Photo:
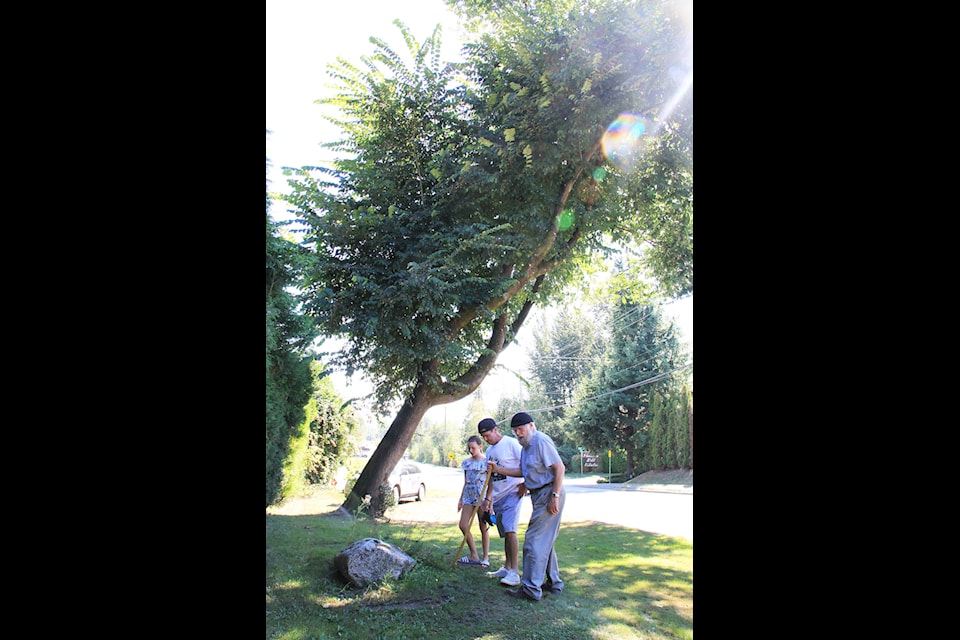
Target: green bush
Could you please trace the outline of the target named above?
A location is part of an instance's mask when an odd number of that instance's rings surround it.
[[[579,453],[577,449],[568,445],[558,445],[557,450],[567,470],[572,472],[574,471],[579,472],[579,465],[574,470],[573,462],[573,458],[576,457],[579,459]]]
[[[292,496],[299,495],[306,489],[309,459],[308,448],[310,437],[309,425],[316,412],[316,403],[312,398],[305,408],[305,420],[299,426],[296,432],[290,439],[289,451],[283,462],[282,471],[282,484],[280,493],[278,497],[281,501]]]
[[[313,388],[310,367],[311,357],[305,354],[305,349],[318,333],[310,320],[297,311],[298,300],[287,290],[299,283],[304,261],[309,254],[282,236],[279,225],[271,221],[269,214],[270,197],[266,196],[266,314],[265,337],[265,459],[266,507],[283,499],[284,464],[291,452],[291,440],[297,437],[304,421],[305,407]]]

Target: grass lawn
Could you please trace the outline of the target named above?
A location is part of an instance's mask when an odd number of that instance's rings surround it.
[[[334,513],[344,496],[332,490],[319,490],[314,497],[331,507],[328,513],[301,513],[294,509],[267,508],[266,521],[266,639],[319,640],[330,638],[385,640],[421,639],[478,640],[655,640],[693,637],[693,542],[600,523],[576,522],[562,524],[556,546],[565,587],[563,595],[546,597],[537,603],[509,598],[497,579],[488,577],[480,566],[453,566],[454,557],[462,539],[452,512],[448,523],[395,521],[391,510],[383,521],[357,520]],[[345,586],[333,567],[333,557],[356,540],[373,536],[395,545],[417,560],[417,566],[402,579],[360,589]],[[490,543],[491,571],[503,562],[503,545],[494,528]],[[526,522],[521,519],[519,531],[521,554]]]

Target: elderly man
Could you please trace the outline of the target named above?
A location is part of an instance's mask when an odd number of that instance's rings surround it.
[[[522,447],[519,468],[504,468],[488,460],[488,470],[496,474],[523,478],[523,482],[518,486],[518,496],[530,492],[533,509],[523,543],[523,571],[521,583],[518,589],[508,589],[506,594],[516,598],[538,601],[547,593],[560,594],[563,589],[554,544],[558,534],[565,497],[563,482],[565,469],[555,445],[550,437],[543,433],[538,432],[531,416],[521,411],[511,418],[511,425]]]

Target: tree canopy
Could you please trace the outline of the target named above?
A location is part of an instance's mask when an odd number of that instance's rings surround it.
[[[355,487],[372,495],[410,442],[420,419],[429,407],[455,401],[474,391],[520,328],[534,304],[550,302],[591,261],[609,254],[615,241],[646,242],[649,248],[640,255],[655,281],[672,295],[692,290],[692,126],[688,35],[682,21],[674,19],[671,1],[601,2],[597,3],[539,2],[535,11],[511,13],[463,47],[464,62],[443,65],[439,59],[440,27],[421,44],[399,20],[408,59],[374,37],[375,52],[356,65],[340,58],[329,70],[339,92],[325,103],[338,110],[330,117],[344,130],[344,139],[328,143],[342,155],[331,167],[303,167],[288,199],[309,229],[306,239],[316,258],[306,277],[304,307],[325,334],[345,338],[343,350],[331,359],[351,373],[362,369],[373,382],[382,408],[395,398],[406,401]],[[353,495],[344,506],[355,506],[361,497]]]

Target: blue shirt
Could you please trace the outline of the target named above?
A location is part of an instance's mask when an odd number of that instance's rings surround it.
[[[562,462],[555,445],[550,437],[539,431],[535,431],[532,436],[529,445],[523,447],[521,455],[521,470],[527,489],[533,491],[552,484],[555,476],[551,466]]]

